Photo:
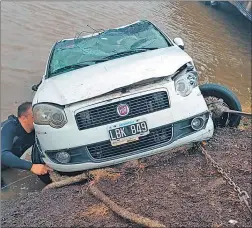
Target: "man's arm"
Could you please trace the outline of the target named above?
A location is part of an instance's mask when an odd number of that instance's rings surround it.
[[[15,125],[6,123],[8,124],[6,124],[4,125],[1,132],[1,163],[6,166],[13,168],[17,168],[25,170],[31,170],[32,164],[31,162],[21,159],[13,154],[11,151],[12,147],[16,129],[15,130]]]

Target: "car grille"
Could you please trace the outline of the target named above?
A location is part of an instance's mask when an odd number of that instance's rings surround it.
[[[118,102],[113,103],[101,106],[80,112],[75,115],[77,125],[79,130],[82,130],[103,125],[131,118],[165,109],[169,108],[169,104],[167,92],[163,91],[159,91],[161,92],[157,92],[137,97],[132,98]],[[118,115],[117,110],[117,106],[122,103],[127,104],[130,110],[128,115],[123,117]]]
[[[163,143],[171,142],[172,137],[173,133],[173,126],[171,125],[165,125],[167,126],[158,127],[160,128],[151,129],[149,134],[145,136],[140,137],[139,141],[132,142],[125,144],[124,144],[117,146],[112,146],[109,140],[107,141],[102,142],[89,145],[87,147],[88,150],[93,159],[103,159],[121,155],[123,155],[138,151],[138,152],[142,152],[142,150],[150,149],[152,147],[158,146]]]

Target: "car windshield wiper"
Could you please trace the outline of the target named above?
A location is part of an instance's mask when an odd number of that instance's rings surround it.
[[[57,74],[61,72],[64,72],[66,70],[73,69],[71,70],[77,69],[88,66],[91,64],[83,63],[79,63],[77,64],[69,65],[58,69],[51,73],[51,75]]]
[[[103,60],[108,60],[112,59],[116,57],[119,57],[128,55],[137,53],[144,52],[150,50],[154,50],[159,48],[150,48],[144,47],[142,48],[137,48],[133,50],[130,50],[122,52],[117,53],[106,57],[102,59],[101,58],[101,62]]]
[[[93,65],[93,63],[105,62],[106,61],[110,59],[102,58],[104,59],[93,60],[89,60],[79,63],[71,65],[66,66],[58,69],[51,73],[50,75],[54,75],[65,71],[66,70],[73,70],[78,69],[83,67],[87,67],[88,66]]]

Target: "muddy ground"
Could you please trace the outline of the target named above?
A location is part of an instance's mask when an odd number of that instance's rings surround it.
[[[227,184],[200,152],[190,151],[181,149],[170,153],[165,153],[143,159],[139,163],[135,162],[127,163],[117,167],[118,172],[127,170],[126,174],[108,176],[100,178],[97,185],[104,193],[121,206],[131,211],[161,222],[167,227],[216,227],[233,226],[228,221],[236,219],[238,227],[252,227],[252,220],[247,208],[240,202],[232,187]],[[26,227],[48,227],[52,226],[56,227],[131,227],[136,225],[119,217],[98,200],[88,193],[86,183],[62,188],[41,193],[41,192],[30,193],[15,200],[1,201],[1,227],[8,227],[19,226]],[[213,138],[206,145],[207,151],[228,173],[237,184],[251,196],[252,173],[251,166],[251,128],[247,129],[247,123],[243,123],[239,129],[217,129]]]

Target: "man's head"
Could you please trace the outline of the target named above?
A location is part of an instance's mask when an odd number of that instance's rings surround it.
[[[18,118],[19,120],[24,129],[29,133],[34,129],[33,120],[32,103],[30,102],[24,102],[26,103],[22,103],[18,108],[18,114],[17,112]]]

